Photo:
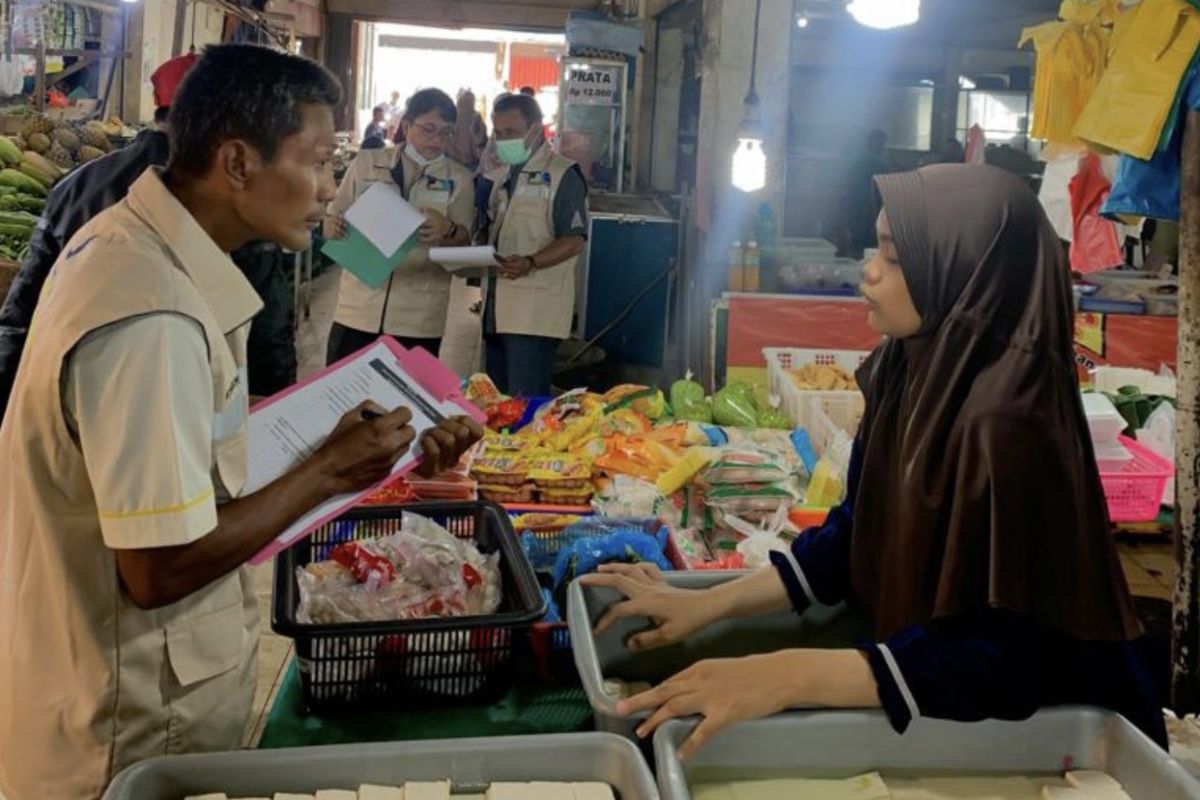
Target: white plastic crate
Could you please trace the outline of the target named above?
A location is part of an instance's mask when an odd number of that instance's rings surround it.
[[[799,389],[788,371],[810,364],[838,366],[852,376],[869,355],[869,351],[827,350],[792,348],[763,348],[763,354],[768,366],[770,391],[781,398],[782,408],[797,427],[813,428],[808,399],[813,398],[819,400],[819,406],[834,424],[851,435],[856,432],[864,410],[864,397],[858,389],[824,391]]]

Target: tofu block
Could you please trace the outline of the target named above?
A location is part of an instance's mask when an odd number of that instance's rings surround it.
[[[595,782],[589,782],[585,783],[575,783],[571,784],[572,791],[574,800],[615,800],[615,796],[612,789],[608,784]]]
[[[388,787],[368,784],[364,784],[359,787],[357,795],[357,800],[405,800],[405,793],[402,787]]]
[[[356,792],[347,790],[337,789],[327,789],[316,792],[315,800],[358,800],[358,796]]]
[[[450,800],[450,784],[448,780],[443,782],[407,782],[404,787],[403,800]]]
[[[485,800],[573,800],[574,796],[570,784],[566,783],[531,782],[529,783],[495,783],[491,784],[485,796]]]
[[[1042,789],[1042,800],[1091,800],[1091,795],[1083,790],[1072,787],[1059,787],[1047,786]]]
[[[1106,773],[1098,770],[1082,770],[1065,773],[1065,781],[1069,786],[1083,790],[1094,800],[1130,800],[1128,795],[1118,781]]]

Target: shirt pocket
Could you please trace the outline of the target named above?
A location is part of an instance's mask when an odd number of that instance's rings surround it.
[[[167,648],[170,665],[179,685],[186,688],[229,672],[242,662],[245,650],[245,622],[243,606],[240,602],[198,616],[179,620],[168,625],[166,629]]]

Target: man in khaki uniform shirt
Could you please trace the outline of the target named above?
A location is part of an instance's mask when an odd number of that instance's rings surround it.
[[[445,154],[455,132],[456,108],[449,96],[437,89],[424,89],[410,99],[401,121],[407,139],[404,147],[361,151],[349,168],[331,206],[326,231],[330,238],[341,238],[345,232],[344,214],[373,183],[384,182],[396,186],[407,201],[428,216],[418,233],[418,242],[380,288],[371,289],[348,269],[342,271],[336,309],[327,352],[327,363],[332,363],[370,344],[381,334],[391,335],[408,347],[421,347],[438,356],[446,322],[451,289],[450,273],[429,258],[429,247],[467,245],[474,229],[474,181],[472,173]]]
[[[483,327],[488,374],[503,392],[517,396],[544,396],[550,392],[555,354],[560,341],[570,336],[575,307],[576,270],[588,233],[587,184],[577,164],[553,151],[542,135],[542,111],[532,96],[508,95],[495,102],[493,118],[498,158],[508,166],[487,175],[481,183],[480,196],[486,191],[488,240],[498,252],[498,270],[486,282]]]
[[[43,290],[0,437],[0,644],[6,659],[0,674],[0,791],[10,800],[95,800],[120,769],[149,756],[238,747],[254,693],[258,619],[245,561],[305,511],[334,494],[371,485],[386,474],[414,438],[404,408],[365,422],[362,408],[353,410],[312,458],[264,490],[244,498],[246,415],[245,343],[249,321],[262,304],[226,254],[251,239],[269,239],[294,248],[304,243],[334,192],[330,163],[335,144],[331,109],[341,94],[334,78],[313,62],[258,47],[210,47],[174,101],[170,167],[144,173],[124,199],[82,228],[64,249]],[[478,432],[456,420],[422,440],[429,472],[455,459]]]

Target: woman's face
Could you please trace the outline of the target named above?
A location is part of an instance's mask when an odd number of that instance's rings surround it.
[[[869,323],[873,329],[884,335],[899,339],[911,337],[919,332],[922,322],[908,289],[886,212],[881,210],[877,222],[879,248],[877,253],[864,267],[863,281],[860,290],[869,305]]]
[[[455,129],[454,123],[446,121],[437,111],[431,111],[417,117],[411,121],[403,121],[402,125],[406,138],[424,159],[433,160],[445,155],[448,146],[453,137]]]

